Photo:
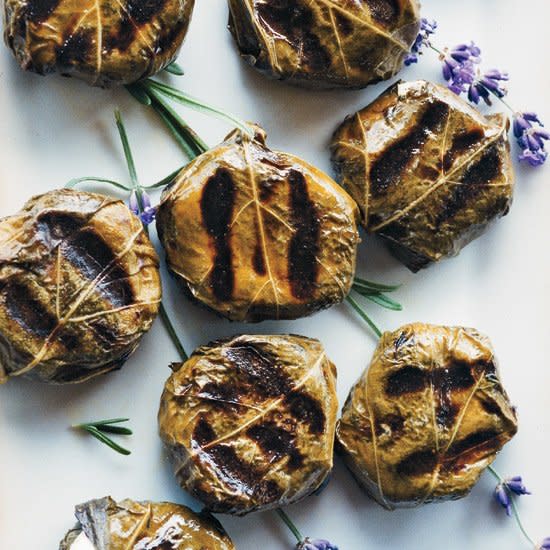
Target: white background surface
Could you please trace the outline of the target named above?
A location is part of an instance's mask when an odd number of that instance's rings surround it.
[[[160,392],[169,373],[167,365],[178,356],[159,321],[122,371],[80,387],[50,387],[18,379],[0,388],[0,550],[51,550],[73,523],[73,504],[104,495],[193,503],[174,481],[156,433],[156,416]],[[369,310],[380,326],[389,330],[411,321],[471,325],[490,335],[499,356],[504,382],[520,413],[520,432],[496,461],[497,468],[506,475],[521,473],[534,493],[520,502],[525,521],[536,540],[550,535],[549,409],[550,265],[548,250],[550,186],[550,165],[540,170],[518,167],[515,203],[510,214],[456,258],[414,275],[398,264],[378,243],[368,238],[361,246],[359,273],[381,281],[405,283],[396,297],[406,306],[402,313],[385,312],[374,306]],[[112,116],[115,104],[123,110],[142,181],[150,184],[181,165],[183,157],[157,122],[121,91],[106,92],[60,77],[43,78],[20,72],[6,48],[0,51],[0,216],[15,213],[30,196],[65,184],[70,178],[87,175],[126,179],[125,167]],[[190,32],[179,60],[187,75],[176,82],[184,90],[265,126],[272,147],[293,152],[330,172],[327,144],[332,131],[345,115],[369,103],[388,83],[357,92],[308,92],[263,79],[240,61],[226,27],[227,9],[224,0],[198,0]],[[331,539],[343,550],[382,549],[527,549],[516,528],[492,502],[493,479],[486,473],[470,497],[460,501],[389,513],[365,497],[337,458],[333,481],[321,497],[312,497],[288,510],[305,533]],[[550,5],[547,0],[461,0],[424,0],[424,15],[438,19],[441,28],[435,41],[443,47],[474,38],[482,48],[486,66],[508,69],[512,75],[510,101],[520,109],[535,110],[550,124],[548,56],[550,52]],[[339,371],[339,393],[341,402],[370,359],[376,340],[344,305],[305,320],[242,327],[213,317],[177,295],[166,277],[166,304],[173,313],[188,350],[215,338],[239,332],[295,332],[322,339]],[[220,517],[240,550],[292,548],[292,539],[270,512],[241,518]],[[95,441],[67,429],[74,422],[128,415],[136,435],[126,442],[134,452],[129,458],[119,456]],[[219,122],[184,113],[210,144],[215,144],[229,129]],[[401,72],[401,78],[422,77],[440,82],[437,60],[428,53],[417,67]]]

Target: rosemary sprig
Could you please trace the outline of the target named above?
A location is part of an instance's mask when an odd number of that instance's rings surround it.
[[[131,148],[123,120],[120,111],[115,110],[115,118],[123,148],[132,185],[132,189],[136,194],[140,211],[144,211],[144,188],[140,185]],[[186,361],[188,356],[182,343],[178,336],[173,324],[163,303],[161,301],[160,308],[160,315],[163,322],[168,333],[180,355],[182,361]],[[144,230],[148,235],[148,227],[144,222]]]
[[[171,64],[167,66],[164,70],[167,72],[177,76],[182,76],[184,75],[184,71],[180,65],[176,62],[172,62]]]
[[[115,418],[117,419],[112,419],[73,425],[72,428],[78,430],[86,432],[118,453],[126,456],[131,454],[131,451],[119,445],[108,436],[107,433],[112,434],[128,436],[132,435],[134,433],[128,428],[116,425],[129,421],[129,418]]]
[[[353,296],[352,293],[355,293],[359,295],[381,307],[394,311],[402,311],[402,305],[386,295],[399,289],[401,285],[387,285],[374,282],[359,278],[355,278],[352,287],[352,292],[348,295],[347,300],[351,306],[368,325],[378,337],[382,337],[382,332],[359,303]]]

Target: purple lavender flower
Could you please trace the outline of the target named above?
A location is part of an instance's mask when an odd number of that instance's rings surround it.
[[[130,196],[129,201],[129,207],[131,211],[134,215],[139,216],[139,206],[137,196],[137,194],[135,190],[133,190]]]
[[[512,507],[510,495],[504,483],[500,483],[496,488],[494,494],[495,500],[506,510],[506,514],[510,517],[512,516]]]
[[[338,547],[326,540],[320,539],[313,540],[306,538],[305,540],[297,545],[298,550],[338,550]]]
[[[420,31],[415,40],[410,52],[406,57],[404,61],[405,65],[408,66],[418,62],[419,55],[422,55],[422,48],[429,45],[429,37],[434,34],[437,28],[437,22],[433,20],[431,21],[422,17]]]
[[[140,218],[144,225],[149,225],[155,220],[157,211],[155,207],[152,207],[151,202],[149,195],[145,192],[143,192],[142,197],[143,209]]]
[[[476,65],[481,62],[481,50],[472,42],[469,44],[461,44],[450,50],[447,49],[441,59],[443,64],[442,69],[444,79],[448,82],[449,89],[458,95],[468,91],[476,79]]]
[[[544,539],[537,548],[539,549],[537,550],[550,550],[550,537],[548,537]]]
[[[550,133],[543,128],[543,125],[536,114],[531,112],[516,113],[514,117],[513,130],[518,143],[522,149],[519,158],[520,162],[524,161],[535,167],[543,164],[548,157],[548,153],[545,149],[545,141],[550,140]]]
[[[508,73],[503,72],[496,70],[491,70],[481,75],[476,77],[470,85],[468,89],[468,99],[477,105],[482,98],[487,105],[492,105],[490,95],[492,94],[500,98],[504,97],[507,93],[507,89],[502,84],[503,81],[508,81],[509,77]]]
[[[527,489],[523,483],[521,476],[515,476],[504,480],[504,485],[513,493],[517,495],[529,495],[531,494]]]

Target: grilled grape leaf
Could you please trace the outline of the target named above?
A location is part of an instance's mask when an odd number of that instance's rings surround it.
[[[253,66],[268,76],[306,86],[358,88],[394,76],[400,69],[419,31],[419,4],[417,0],[318,0],[314,2],[307,0],[229,0],[230,15],[229,26],[243,57]]]
[[[218,313],[232,320],[256,321],[268,318],[281,319],[300,317],[342,301],[349,292],[354,272],[358,239],[357,225],[358,211],[350,197],[330,178],[302,160],[291,155],[272,151],[265,146],[265,134],[258,130],[253,140],[237,130],[223,143],[200,156],[179,174],[174,184],[165,190],[158,210],[157,227],[161,241],[165,249],[169,268],[181,279],[190,295]]]
[[[334,434],[337,410],[337,398],[335,390],[335,369],[318,341],[303,337],[283,336],[242,336],[199,348],[186,363],[174,366],[174,372],[165,385],[159,413],[160,434],[175,465],[176,475],[180,485],[205,504],[210,511],[243,515],[253,511],[275,508],[292,503],[314,492],[324,481],[332,469]]]
[[[500,450],[517,432],[517,418],[500,381],[493,350],[488,339],[473,329],[436,326],[415,323],[383,335],[369,368],[351,391],[337,428],[337,438],[348,465],[358,481],[376,501],[388,509],[418,505],[434,501],[459,498],[468,494],[487,466],[491,464]]]
[[[334,163],[342,184],[355,199],[360,207],[365,228],[383,238],[396,256],[414,271],[446,257],[457,255],[463,247],[484,232],[493,221],[508,213],[513,197],[514,177],[508,142],[508,118],[499,114],[485,117],[446,88],[423,81],[397,83],[366,108],[347,118],[334,135],[331,148]]]
[[[4,4],[5,16],[5,39],[22,68],[41,74],[55,72],[84,79],[92,85],[105,87],[114,84],[127,84],[157,73],[174,60],[185,37],[194,5],[194,0],[47,0],[6,0]]]
[[[83,533],[97,550],[120,550],[124,549],[143,550],[151,550],[165,548],[172,550],[234,550],[234,545],[218,521],[207,513],[196,514],[185,506],[168,503],[137,502],[127,499],[117,504],[110,496],[82,504],[76,507],[77,526],[68,533],[60,545],[60,550],[71,550],[73,542]]]
[[[63,189],[53,191],[31,199],[18,214],[0,220],[0,382],[12,376],[28,376],[52,383],[80,382],[120,367],[137,346],[142,336],[150,327],[158,312],[161,295],[157,256],[138,218],[132,214],[123,202],[100,195]]]

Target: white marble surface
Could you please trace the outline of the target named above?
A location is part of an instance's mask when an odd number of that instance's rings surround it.
[[[49,387],[17,379],[0,388],[0,549],[13,550],[53,550],[66,529],[73,524],[73,504],[101,495],[192,502],[175,484],[156,433],[156,412],[169,361],[177,356],[159,321],[121,372],[79,387]],[[550,493],[549,452],[550,419],[548,389],[550,385],[549,349],[550,263],[548,251],[550,183],[550,166],[537,171],[519,166],[515,203],[510,214],[458,257],[413,276],[370,238],[361,247],[359,272],[374,279],[405,283],[397,296],[406,307],[398,314],[372,308],[372,316],[388,330],[410,321],[472,325],[489,334],[500,358],[503,379],[520,413],[520,432],[499,458],[496,466],[506,474],[522,473],[534,494],[520,502],[525,522],[536,539],[550,534],[548,499]],[[61,186],[72,177],[88,175],[125,179],[125,168],[111,112],[116,105],[123,109],[142,181],[152,182],[176,168],[184,159],[160,126],[122,93],[94,90],[81,83],[56,77],[42,78],[20,72],[6,48],[0,49],[0,216],[15,212],[30,195]],[[266,126],[272,146],[297,154],[328,171],[327,138],[343,117],[371,101],[387,84],[355,92],[308,92],[265,80],[240,62],[226,28],[227,8],[223,0],[198,0],[190,33],[179,60],[187,75],[176,82],[185,90]],[[359,490],[344,466],[337,460],[333,480],[322,497],[313,497],[288,509],[305,533],[329,538],[345,550],[401,548],[408,550],[516,549],[527,548],[515,527],[492,503],[493,480],[486,474],[468,499],[392,513],[382,510]],[[487,65],[508,69],[512,75],[510,101],[520,109],[536,110],[550,124],[548,56],[550,52],[550,5],[547,0],[461,0],[424,0],[424,14],[439,20],[438,44],[450,45],[473,38],[482,46]],[[376,342],[344,305],[309,319],[244,327],[222,321],[181,299],[166,278],[167,303],[189,350],[211,339],[240,331],[301,333],[322,339],[339,370],[339,393],[341,401],[369,361]],[[221,517],[240,550],[291,548],[291,537],[270,513],[240,518]],[[134,454],[124,459],[91,439],[77,436],[67,428],[73,422],[125,415],[131,417],[136,434],[128,443]],[[218,122],[185,113],[194,126],[213,145],[229,129]],[[428,54],[417,67],[403,71],[401,78],[422,77],[439,81],[437,60]]]

